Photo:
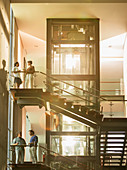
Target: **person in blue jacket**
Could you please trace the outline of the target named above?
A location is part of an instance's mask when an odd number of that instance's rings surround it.
[[[35,134],[33,130],[29,130],[29,135],[31,136],[29,146],[30,144],[30,150],[29,148],[31,159],[32,159],[32,163],[35,164],[37,163],[37,148],[38,138]]]

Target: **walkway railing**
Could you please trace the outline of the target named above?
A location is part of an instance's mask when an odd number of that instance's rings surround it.
[[[87,164],[88,163],[82,163],[77,160],[77,156],[76,159],[76,160],[70,158],[66,156],[64,156],[51,150],[46,148],[41,145],[40,145],[38,146],[37,146],[39,150],[40,153],[41,151],[42,159],[43,159],[42,162],[38,162],[37,160],[37,164],[44,164],[49,167],[53,170],[66,170],[75,168],[81,170],[94,170],[94,168],[90,168]],[[17,146],[13,145],[10,145],[10,149],[12,152],[12,160],[10,160],[10,165],[15,164],[15,147]],[[28,145],[16,145],[19,147],[31,147]],[[25,161],[24,163],[26,163]]]
[[[34,88],[43,88],[46,92],[47,90],[53,93],[57,93],[56,92],[60,95],[64,95],[66,97],[70,100],[72,100],[78,103],[81,102],[82,102],[82,104],[87,106],[88,105],[92,105],[96,106],[99,100],[105,100],[98,96],[88,91],[78,87],[74,85],[64,81],[57,79],[52,76],[50,76],[45,73],[36,71],[34,75]],[[67,86],[69,87],[65,89],[61,88],[59,83],[61,83],[65,86],[67,87]],[[25,80],[24,78],[23,85],[22,84],[20,88],[24,88],[25,87],[24,82],[25,84]],[[21,73],[23,75],[20,77],[25,77],[24,74],[23,70]],[[99,109],[98,112],[100,112]],[[73,100],[72,98],[73,96]]]
[[[95,106],[91,109],[98,111],[96,112],[102,113],[103,111],[103,104],[101,104],[103,102],[107,102],[110,109],[109,108],[108,114],[106,113],[108,116],[116,115],[109,112],[112,110],[113,113],[113,109],[111,109],[111,107],[113,108],[115,103],[110,100],[109,100],[104,97],[99,96],[101,95],[96,95],[100,93],[99,91],[93,88],[88,88],[88,87],[85,89],[78,87],[77,86],[65,81],[59,79],[52,76],[50,76],[43,72],[36,71],[34,74],[34,88],[42,88],[44,92],[45,91],[50,90],[50,92],[60,94],[58,95],[66,97],[68,100],[72,101],[70,100],[75,101],[73,102],[77,104],[79,103],[86,106]],[[21,76],[23,80],[23,85],[19,88],[25,88],[25,74],[23,70],[21,73]],[[99,103],[100,101],[100,105],[99,107],[96,107],[96,104]],[[11,84],[13,85],[12,80]],[[105,96],[109,96],[111,95],[107,95]],[[122,99],[121,103],[123,101]],[[117,94],[116,96],[118,96]],[[12,74],[13,76],[13,73]]]
[[[50,166],[55,168],[55,166],[57,166],[62,169],[62,168],[68,170],[69,168],[73,168],[76,167],[74,168],[84,169],[82,168],[87,167],[87,165],[79,162],[76,160],[76,161],[72,159],[67,157],[55,152],[40,145],[39,144],[40,150],[41,148],[43,153],[45,153],[42,155],[45,155],[45,162],[46,164],[50,163]],[[59,157],[61,159],[55,159]]]

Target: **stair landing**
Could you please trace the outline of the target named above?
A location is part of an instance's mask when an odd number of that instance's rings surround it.
[[[9,164],[9,165],[12,169],[13,170],[51,170],[51,168],[41,163],[34,164],[30,163],[26,163],[22,164]]]

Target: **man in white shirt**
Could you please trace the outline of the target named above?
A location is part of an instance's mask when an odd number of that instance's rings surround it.
[[[28,66],[29,66],[26,71],[26,75],[25,86],[27,88],[33,88],[33,75],[35,71],[34,65],[33,67],[32,65],[32,61],[28,61]]]

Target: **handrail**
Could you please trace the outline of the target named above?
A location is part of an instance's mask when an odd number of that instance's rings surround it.
[[[84,92],[88,93],[92,96],[97,97],[95,98],[101,99],[105,101],[108,101],[106,99],[99,96],[93,94],[88,91],[76,86],[61,80],[57,78],[57,79],[52,76],[54,75],[50,76],[43,72],[37,72],[40,73],[56,81],[59,81],[63,83],[73,87]],[[96,91],[99,91],[100,93],[100,91],[96,89]],[[94,88],[89,88],[92,89]]]
[[[49,151],[49,152],[54,154],[55,156],[59,156],[63,158],[72,162],[76,163],[78,166],[82,167],[86,166],[84,167],[88,167],[86,164],[78,162],[79,161],[75,161],[72,159],[67,157],[55,152],[56,151],[53,151],[47,148],[42,146],[43,145],[39,145],[37,146],[47,151]],[[30,147],[30,145],[24,144],[19,145],[15,145],[11,144],[10,147],[14,147],[14,148],[18,146],[19,147]],[[63,167],[61,167],[65,169],[67,168]],[[89,170],[91,169],[91,170],[94,170],[92,169],[90,167],[90,169]],[[50,153],[50,155],[51,155],[51,154]]]
[[[54,154],[55,154],[55,157],[57,155],[64,158],[65,159],[66,159],[73,162],[80,165],[77,166],[83,167],[86,166],[84,167],[88,167],[86,164],[75,161],[72,159],[62,155],[51,150],[40,145],[39,144],[40,148],[41,148]],[[91,170],[94,170],[92,169],[90,167],[90,169],[89,170],[91,169]]]
[[[85,101],[92,102],[90,103],[97,104],[95,103],[90,101],[79,96],[73,94],[69,92],[62,89],[58,88],[59,89],[62,91],[64,91],[69,94],[76,97],[81,99]],[[103,111],[103,105],[102,107],[100,104],[101,110],[93,109],[91,110],[94,110],[98,113],[102,113]],[[90,109],[86,106],[84,106],[87,108],[88,111]],[[50,84],[50,86],[51,86],[51,85]],[[56,86],[56,88],[57,88],[57,87]]]
[[[93,104],[97,104],[89,100],[83,98],[74,94],[60,88],[56,86],[54,87],[62,91],[64,91],[64,92],[69,94],[73,96],[81,99],[82,100],[84,100]],[[47,83],[49,86],[53,86],[51,84]],[[43,82],[46,84],[44,81]]]
[[[30,147],[30,145],[28,144],[22,144],[18,145],[20,144],[16,145],[12,144],[10,145],[11,149],[10,151],[14,152],[12,151],[15,151],[11,148],[20,147],[24,147],[22,148],[26,147]],[[9,159],[9,162],[11,162],[13,161]],[[53,167],[48,166],[51,168]],[[40,146],[40,145],[39,144],[39,146]],[[10,165],[10,164],[9,163],[9,165]],[[55,169],[54,168],[54,170],[55,170]]]
[[[50,76],[43,72],[37,71],[35,71],[35,73],[39,73],[44,75],[52,79],[52,80],[59,81],[73,87],[79,90],[85,91],[85,93],[87,93],[92,96],[96,97],[100,99],[100,101],[104,101],[111,102],[111,100],[109,100],[103,97],[97,96],[93,94],[86,90],[83,90],[83,89],[69,83],[58,79],[59,78],[55,78],[52,76]],[[22,73],[25,73],[24,69],[23,71],[19,71]],[[81,96],[76,96],[75,94],[75,97],[79,97]],[[54,88],[61,89],[57,87],[56,87]],[[64,91],[62,88],[61,91]],[[111,95],[107,95],[105,96],[109,96]],[[87,99],[83,99],[86,100],[87,102]],[[91,102],[90,100],[89,102]],[[12,73],[13,73],[13,72],[12,71]],[[65,92],[66,92],[66,91],[65,90]],[[101,105],[100,104],[100,106],[101,106]]]
[[[107,101],[106,99],[100,96],[95,95],[86,90],[87,93],[89,93],[91,95],[101,99]],[[74,87],[79,89],[79,90],[85,91],[85,90],[83,90],[83,89],[68,83],[68,85],[72,85]],[[88,88],[90,89],[96,91],[94,92],[99,92],[100,94],[100,90],[93,88]],[[51,70],[47,69],[46,70],[46,71],[51,72]],[[68,77],[70,80],[71,81],[70,77],[67,75],[65,76]],[[67,84],[67,83],[61,80],[58,81],[60,81]],[[53,73],[52,76],[53,78]],[[54,75],[55,77],[55,74]]]
[[[61,80],[57,78],[54,78],[52,74],[52,76],[50,76],[43,72],[37,71],[35,71],[35,73],[39,73],[45,75],[45,76],[50,78],[56,81],[59,81],[63,83],[73,87],[79,90],[82,90],[84,93],[84,91],[92,96],[93,96],[100,99],[100,102],[105,101],[109,102],[112,100],[109,100],[103,97],[95,95],[86,90],[84,90],[81,88],[71,84],[67,82]],[[59,90],[63,91],[65,90],[58,88],[56,85],[55,88],[59,89]],[[83,100],[85,100],[92,103],[92,102],[86,99]],[[101,89],[100,91],[96,89],[97,91],[101,92]],[[75,97],[80,97],[76,95],[75,95]],[[107,94],[107,95],[104,96],[111,96]],[[52,85],[50,84],[49,84],[50,86]],[[66,89],[65,92],[67,92]],[[92,89],[91,87],[90,89]],[[93,104],[95,104],[94,102]]]
[[[99,92],[100,94],[100,91],[94,88],[88,88],[94,90],[95,92]],[[51,71],[52,70],[46,69],[46,71],[50,73]],[[84,90],[83,89],[76,86],[74,86],[80,89],[80,90]],[[70,80],[71,81],[70,77],[66,74],[66,78],[67,76]],[[53,77],[53,74],[52,75]],[[55,74],[54,75],[55,77]],[[66,83],[66,82],[65,81],[65,83]],[[72,86],[73,86],[73,85],[72,84]],[[87,90],[87,92],[88,92],[88,91]],[[93,94],[92,93],[92,95],[93,95]],[[100,98],[101,98],[101,97],[100,96]]]
[[[108,100],[103,98],[99,96],[94,95],[86,90],[82,90],[84,89],[78,87],[66,82],[53,77],[54,76],[50,76],[43,72],[37,71],[35,71],[35,73],[39,73],[55,81],[58,81],[73,87],[77,89],[87,93],[92,96],[99,99],[100,100],[101,99],[105,101],[109,101]],[[56,86],[54,87],[69,94],[80,99],[85,101],[86,102],[93,103],[91,104],[96,104],[96,103],[81,97],[75,94],[73,94],[65,90],[59,88],[59,87]],[[102,111],[96,109],[96,110],[98,113],[102,113]],[[24,69],[23,71],[20,70],[21,73],[25,73]],[[46,82],[50,87],[52,85],[50,84],[49,84]],[[95,110],[94,108],[93,110]],[[100,106],[101,108],[101,105]],[[87,109],[87,106],[86,107]]]
[[[44,75],[56,81],[59,81],[63,83],[73,87],[84,92],[89,94],[90,95],[95,97],[99,99],[101,101],[99,102],[104,101],[110,102],[111,101],[103,97],[95,95],[92,93],[91,93],[88,91],[76,86],[61,80],[57,78],[54,78],[52,74],[52,76],[50,76],[43,72],[37,71],[35,71],[35,73],[39,73]],[[101,93],[101,89],[100,91],[94,88],[90,88],[88,89],[92,89],[99,92],[100,93]],[[20,70],[21,73],[25,73],[25,71],[24,70]],[[107,94],[106,94],[106,96],[111,96]],[[56,87],[57,89],[59,88],[57,87]],[[13,71],[12,72],[13,74]]]
[[[83,90],[83,89],[80,88],[69,83],[67,83],[61,80],[55,78],[46,74],[47,73],[41,72],[37,72],[40,73],[46,76],[47,77],[48,77],[56,81],[60,81],[61,82],[69,85],[76,88]],[[85,101],[87,101],[93,104],[97,104],[93,102],[89,100],[88,100],[76,95],[69,92],[65,90],[59,88],[55,86],[56,88],[69,94],[76,97],[81,99]],[[95,110],[99,113],[102,113],[102,109],[103,110],[102,108],[100,112],[100,110]],[[88,109],[89,109],[87,106],[85,107]],[[51,87],[51,84],[47,84],[50,85]],[[107,99],[104,100],[107,101]],[[89,93],[89,92],[88,91],[88,93]],[[92,95],[92,94],[91,93],[91,95]],[[101,105],[100,106],[101,108]],[[94,110],[94,109],[93,108],[93,110]]]
[[[52,76],[50,76],[47,74],[41,71],[36,71],[33,73],[39,73],[45,75],[45,76],[50,78],[54,80],[55,81],[59,81],[63,83],[73,87],[79,90],[83,91],[84,94],[84,92],[87,93],[92,96],[98,98],[101,102],[101,100],[104,101],[102,100],[107,101],[108,101],[108,100],[102,97],[95,95],[88,91],[76,86],[61,80],[57,78],[54,78],[52,74]],[[26,73],[25,70],[21,70],[18,72],[22,73]],[[89,89],[93,89],[98,92],[101,92],[98,90],[93,88],[89,88]],[[14,73],[14,71],[11,72]]]
[[[86,101],[92,103],[93,104],[97,104],[89,100],[83,98],[74,94],[60,88],[56,86],[55,85],[56,88],[69,94],[72,96],[73,96],[85,101],[86,103]],[[102,113],[102,110],[104,109],[101,108],[101,111],[96,109],[96,112],[101,113]],[[53,86],[51,84],[47,83],[49,86]],[[89,109],[87,106],[85,107],[88,109]],[[101,105],[99,106],[101,107]],[[94,108],[93,110],[95,110]]]

